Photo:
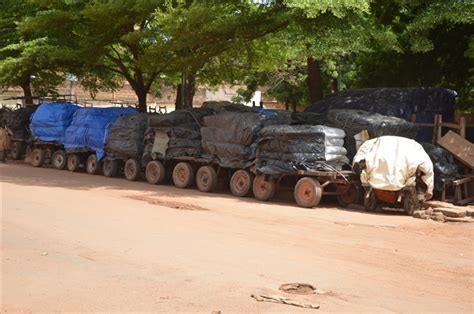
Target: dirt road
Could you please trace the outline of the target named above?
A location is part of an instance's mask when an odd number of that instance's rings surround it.
[[[297,208],[291,202],[259,203],[251,199],[237,199],[227,194],[205,194],[192,190],[180,190],[170,186],[153,186],[143,183],[36,167],[18,164],[0,165],[2,211],[2,312],[29,311],[197,311],[207,313],[212,311],[233,312],[311,312],[318,311],[277,304],[257,302],[249,296],[254,293],[279,294],[278,288],[282,283],[297,282],[309,283],[327,292],[323,295],[312,295],[306,299],[320,305],[320,311],[474,312],[474,229],[472,224],[444,224],[397,215],[379,215],[346,210],[328,206],[312,210]]]

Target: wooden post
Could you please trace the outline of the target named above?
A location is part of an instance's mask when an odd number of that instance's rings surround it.
[[[465,138],[466,134],[466,118],[467,117],[463,116],[461,117],[460,118],[460,129],[459,133],[461,137]]]
[[[441,115],[439,114],[435,114],[434,118],[433,127],[433,138],[432,142],[435,146],[437,142],[437,141],[441,136]]]

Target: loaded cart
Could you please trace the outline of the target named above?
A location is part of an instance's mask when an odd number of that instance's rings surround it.
[[[133,113],[120,116],[109,128],[105,150],[106,155],[103,162],[103,174],[108,177],[115,177],[123,168],[123,174],[127,180],[135,181],[140,177],[141,173],[142,156],[144,149],[144,134],[147,128],[148,113]]]
[[[75,112],[70,126],[67,128],[65,136],[65,145],[67,156],[67,167],[69,171],[78,171],[81,166],[85,164],[86,172],[93,175],[99,173],[102,169],[101,162],[105,155],[105,145],[109,127],[119,116],[138,112],[132,108],[120,108],[110,107],[108,108],[81,108]]]
[[[158,116],[150,120],[150,127],[145,138],[147,142],[143,160],[148,162],[145,173],[148,182],[155,184],[163,182],[166,177],[171,177],[175,186],[181,188],[187,188],[195,183],[199,191],[213,192],[219,183],[230,184],[230,191],[237,196],[246,196],[252,191],[253,175],[249,168],[254,164],[256,147],[255,141],[259,130],[266,125],[282,123],[282,118],[276,114],[266,114],[255,112],[237,112],[223,111],[216,114],[213,110],[202,108],[196,108],[188,110],[178,111],[170,114]]]
[[[345,134],[344,130],[318,125],[278,125],[266,127],[260,131],[257,143],[257,153],[256,164],[253,170],[256,174],[253,185],[253,190],[256,200],[269,201],[275,194],[278,188],[289,188],[293,189],[296,202],[300,206],[310,208],[318,205],[323,195],[336,195],[339,202],[344,206],[357,202],[359,197],[359,181],[357,175],[348,167],[347,150],[343,147]]]
[[[11,143],[10,155],[12,159],[17,160],[22,159],[25,155],[27,150],[28,144],[31,140],[31,134],[29,126],[32,115],[36,109],[36,106],[31,107],[21,108],[11,111],[7,109],[3,109],[0,115],[0,127],[7,126],[11,130],[12,134],[10,139]]]
[[[196,169],[200,164],[209,162],[201,157],[202,153],[200,128],[202,123],[202,119],[206,116],[214,114],[213,109],[199,108],[193,108],[185,110],[180,110],[167,114],[151,116],[148,120],[148,129],[145,134],[145,144],[142,162],[145,169],[145,176],[148,183],[153,184],[163,184],[167,179],[172,178],[174,185],[180,188],[187,188],[194,184]]]
[[[32,140],[28,143],[27,152],[33,167],[40,167],[44,164],[51,164],[55,169],[62,170],[66,168],[66,153],[64,147],[66,129],[68,128],[71,123],[74,113],[80,108],[76,105],[71,103],[44,103],[38,107],[32,117],[30,127],[32,135]]]
[[[415,141],[406,138],[394,136],[382,136],[363,143],[353,160],[354,168],[361,173],[360,177],[365,190],[364,206],[367,211],[380,211],[384,205],[389,208],[400,207],[408,214],[412,215],[415,210],[421,209],[422,202],[429,199],[433,196],[434,178],[433,163],[421,145]]]

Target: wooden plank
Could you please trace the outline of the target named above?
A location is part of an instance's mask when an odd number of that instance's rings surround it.
[[[444,122],[441,124],[444,128],[445,127],[456,129],[461,129],[461,125],[459,124],[457,124]]]
[[[448,133],[438,140],[438,144],[450,152],[460,161],[465,165],[471,169],[474,169],[474,144],[452,131],[449,131]]]

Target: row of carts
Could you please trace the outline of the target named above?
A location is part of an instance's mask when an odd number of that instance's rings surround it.
[[[143,148],[131,150],[138,153],[113,154],[108,150],[107,133],[113,123],[107,118],[114,114],[119,117],[125,113],[112,113],[106,109],[76,108],[69,104],[49,104],[40,106],[33,116],[31,124],[32,136],[26,139],[14,140],[14,145],[17,149],[11,154],[18,159],[25,155],[33,167],[39,167],[48,165],[57,170],[84,171],[91,175],[103,175],[109,177],[123,176],[129,181],[144,180],[155,185],[171,183],[182,189],[194,187],[203,192],[210,193],[224,190],[228,190],[237,197],[248,197],[253,195],[257,200],[268,201],[274,198],[279,190],[292,190],[297,204],[302,207],[311,208],[317,206],[324,195],[335,196],[341,205],[346,206],[359,201],[361,191],[358,176],[349,169],[343,170],[317,170],[313,169],[285,171],[266,175],[259,170],[258,159],[242,166],[227,166],[217,159],[201,154],[197,156],[177,156],[169,157],[164,152],[167,148],[168,138],[165,132],[159,132],[151,138],[153,149],[150,154],[143,154]],[[123,121],[119,131],[127,128],[131,121]],[[137,142],[144,142],[147,135],[143,134]],[[130,146],[131,144],[125,140],[123,145]]]

